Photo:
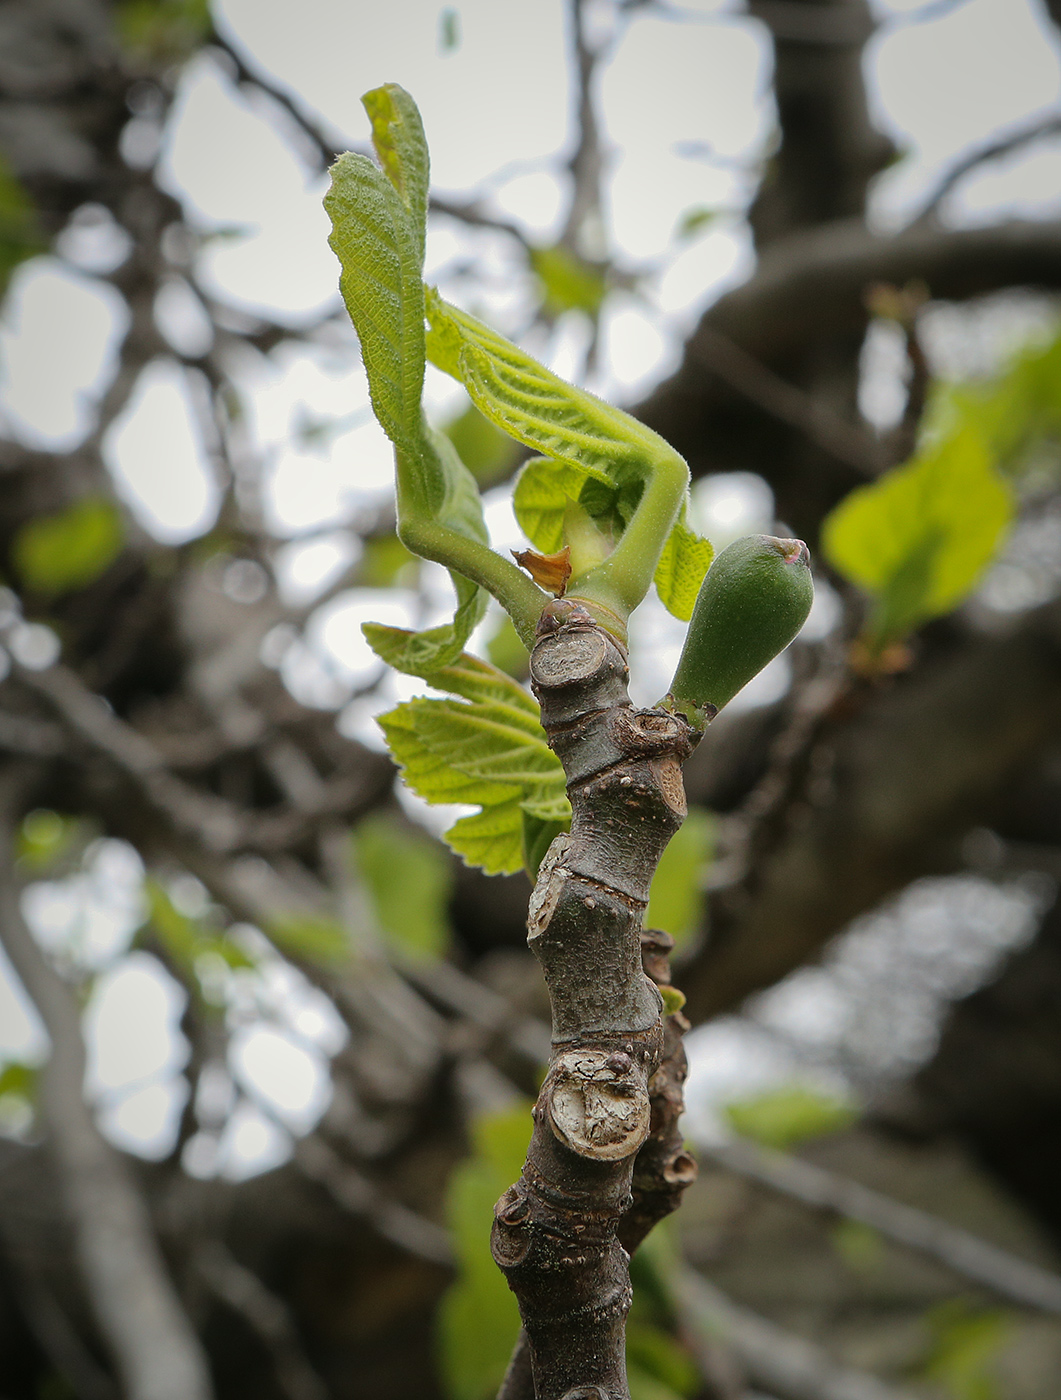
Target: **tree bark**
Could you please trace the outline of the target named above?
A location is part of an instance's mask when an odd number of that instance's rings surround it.
[[[642,967],[641,924],[656,863],[686,812],[680,767],[695,739],[685,721],[656,710],[633,710],[626,692],[628,669],[623,649],[575,604],[560,602],[546,610],[530,666],[548,740],[565,766],[573,814],[571,835],[556,838],[545,857],[530,905],[528,940],[544,971],[553,1011],[553,1046],[549,1069],[533,1114],[533,1135],[522,1177],[496,1204],[492,1251],[518,1299],[529,1346],[536,1400],[626,1400],[625,1319],[630,1305],[629,1260],[618,1231],[632,1204],[635,1157],[652,1132],[651,1089],[664,1054],[663,1000]],[[684,1157],[671,1163],[675,1177],[691,1176]],[[656,1212],[644,1190],[645,1208],[637,1230]]]

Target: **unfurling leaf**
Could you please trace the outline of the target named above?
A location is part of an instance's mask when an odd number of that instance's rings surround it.
[[[697,598],[690,625],[665,706],[683,713],[693,726],[701,729],[734,695],[793,640],[807,618],[814,597],[807,547],[801,541],[754,535],[735,541],[718,556],[706,575]]]
[[[382,659],[461,699],[414,699],[379,717],[388,745],[408,785],[429,803],[472,803],[482,810],[459,819],[446,834],[447,843],[470,865],[480,866],[489,873],[511,873],[524,865],[523,833],[524,813],[544,822],[566,823],[570,820],[563,770],[547,744],[534,700],[514,679],[478,658],[463,654],[446,667],[417,669],[409,644],[410,632],[371,624],[363,629],[368,642]]]
[[[655,433],[629,415],[563,380],[480,320],[443,301],[433,289],[427,289],[426,304],[429,327],[427,350],[432,363],[462,382],[476,406],[491,421],[526,446],[560,460],[591,468],[609,477],[644,476],[660,456],[675,457],[674,451]]]
[[[359,338],[374,412],[397,451],[399,537],[411,516],[428,519],[480,544],[489,545],[477,485],[448,438],[427,428],[421,408],[425,363],[423,266],[429,171],[428,154],[418,110],[407,92],[390,83],[365,95],[363,101],[372,121],[373,139],[380,167],[364,156],[346,152],[331,169],[331,187],[324,202],[334,228],[329,241],[342,266],[340,289]],[[425,663],[440,664],[458,654],[485,612],[487,595],[463,575],[450,570],[459,602],[453,623],[421,634],[418,646]]]
[[[929,619],[949,612],[967,597],[997,552],[1013,516],[1013,495],[993,465],[982,437],[968,428],[925,450],[911,461],[885,474],[879,481],[850,493],[824,522],[822,541],[827,558],[839,572],[872,595],[875,604],[867,629],[867,641],[876,652],[908,634]]]
[[[679,517],[665,544],[655,571],[654,580],[660,599],[671,614],[683,621],[688,621],[691,617],[699,591],[714,555],[713,547],[707,539],[698,536],[688,526],[686,520],[687,509],[684,502]]]
[[[640,501],[643,488],[641,480],[626,478],[620,483],[603,471],[583,465],[537,457],[526,464],[519,474],[512,502],[518,523],[538,550],[549,552],[558,549],[571,522],[571,507],[579,507],[597,528],[607,549],[623,534]],[[665,542],[653,575],[660,599],[672,614],[685,622],[690,618],[701,583],[714,555],[710,542],[696,535],[686,523],[687,507],[683,500],[678,517]]]
[[[609,558],[592,561],[585,587],[578,590],[580,597],[601,603],[625,616],[642,600],[666,540],[677,521],[686,493],[689,472],[683,460],[662,438],[630,416],[566,382],[482,322],[443,301],[432,289],[425,295],[429,326],[426,350],[433,364],[459,380],[483,415],[521,443],[633,497],[633,507],[624,535]],[[531,538],[540,550],[552,553],[562,541],[544,545]],[[579,501],[581,490],[567,499]]]

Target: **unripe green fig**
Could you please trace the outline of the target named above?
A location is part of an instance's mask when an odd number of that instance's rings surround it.
[[[671,689],[660,706],[683,714],[693,727],[701,730],[735,694],[794,639],[807,617],[814,597],[808,547],[801,541],[755,534],[735,541],[718,555],[706,574],[698,596]]]

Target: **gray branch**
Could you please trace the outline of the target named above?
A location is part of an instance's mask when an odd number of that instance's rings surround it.
[[[697,1350],[714,1346],[720,1334],[742,1366],[750,1382],[768,1391],[779,1400],[913,1400],[909,1392],[896,1388],[867,1373],[844,1367],[818,1346],[782,1328],[732,1300],[688,1266],[680,1270],[673,1300],[685,1330]]]
[[[778,1152],[769,1152],[743,1140],[720,1144],[697,1144],[701,1154],[732,1172],[820,1212],[853,1220],[873,1228],[891,1241],[932,1258],[949,1269],[1018,1304],[1054,1315],[1061,1315],[1061,1278],[922,1210],[897,1201],[808,1161]]]
[[[143,1199],[120,1157],[101,1135],[83,1096],[85,1057],[78,1006],[73,993],[40,951],[23,919],[19,901],[19,883],[11,856],[15,799],[10,783],[4,793],[0,840],[0,939],[25,989],[41,1016],[51,1041],[51,1056],[42,1076],[41,1106],[74,1228],[80,1266],[100,1327],[114,1354],[128,1400],[210,1400],[212,1390],[205,1357],[166,1270]]]

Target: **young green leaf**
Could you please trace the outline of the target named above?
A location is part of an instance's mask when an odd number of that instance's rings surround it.
[[[539,709],[532,695],[508,674],[480,658],[464,653],[441,667],[421,664],[419,656],[409,648],[409,640],[417,635],[404,629],[367,622],[361,630],[373,651],[387,664],[403,672],[420,677],[434,689],[476,701],[496,701],[523,713],[538,728]]]
[[[359,337],[374,412],[397,449],[415,461],[422,455],[421,404],[425,362],[424,339],[424,290],[422,280],[424,231],[387,176],[366,157],[348,152],[340,156],[331,170],[331,187],[323,202],[334,226],[329,241],[341,264],[340,291]],[[397,149],[389,151],[393,165]]]
[[[411,96],[399,85],[391,83],[365,93],[362,102],[371,121],[373,145],[382,168],[409,213],[411,229],[419,239],[419,260],[422,267],[427,214],[429,182],[429,153],[419,112]]]
[[[371,898],[381,930],[401,952],[415,959],[436,959],[444,955],[449,941],[447,906],[452,884],[451,865],[439,843],[425,833],[389,814],[378,814],[362,820],[352,834],[357,864]],[[401,871],[401,879],[395,879],[395,871]]]
[[[366,157],[346,152],[331,169],[331,187],[323,202],[332,222],[331,245],[341,264],[340,290],[359,337],[373,409],[396,450],[398,536],[413,552],[449,566],[459,600],[454,625],[426,633],[420,648],[438,663],[459,653],[486,608],[480,589],[487,586],[506,606],[526,637],[530,637],[545,598],[515,566],[490,550],[477,487],[449,439],[428,429],[421,408],[425,363],[423,264],[429,171],[427,149],[417,109],[408,94],[393,83],[367,94],[363,100],[372,121],[373,139],[382,169]]]
[[[714,555],[713,547],[707,539],[698,536],[689,527],[686,520],[687,505],[683,502],[678,519],[668,537],[656,567],[654,580],[659,598],[671,614],[683,621],[688,621],[691,617],[699,591]]]
[[[402,767],[406,783],[429,803],[474,803],[481,812],[460,818],[446,834],[447,843],[468,863],[494,873],[515,871],[524,864],[524,815],[542,822],[569,823],[570,815],[562,766],[547,744],[535,701],[515,680],[488,663],[465,653],[441,669],[418,668],[405,631],[369,623],[363,630],[372,648],[386,661],[461,699],[415,699],[378,718],[393,756]]]
[[[995,468],[980,435],[967,428],[930,447],[908,463],[885,474],[879,481],[851,493],[825,520],[822,537],[824,554],[838,571],[871,594],[875,604],[866,639],[876,650],[903,637],[927,620],[950,611],[968,595],[997,552],[1013,516],[1013,495]]]
[[[605,555],[612,541],[620,538],[634,514],[643,493],[642,482],[627,477],[621,484],[602,470],[547,458],[534,458],[522,468],[514,491],[513,504],[518,523],[538,550],[549,553],[558,549],[565,538],[571,539],[572,507],[579,507],[600,530]],[[679,620],[688,621],[700,586],[714,553],[709,541],[697,536],[686,524],[687,505],[684,498],[676,521],[663,546],[653,577],[661,601]],[[569,591],[578,593],[578,571]]]
[[[604,476],[621,487],[634,482],[641,486],[641,497],[619,546],[574,592],[591,602],[599,602],[624,617],[644,598],[665,543],[678,518],[688,483],[688,470],[683,460],[663,439],[630,416],[566,382],[476,318],[447,304],[430,289],[425,300],[430,328],[426,347],[433,364],[460,380],[483,415],[523,444],[551,458]]]

